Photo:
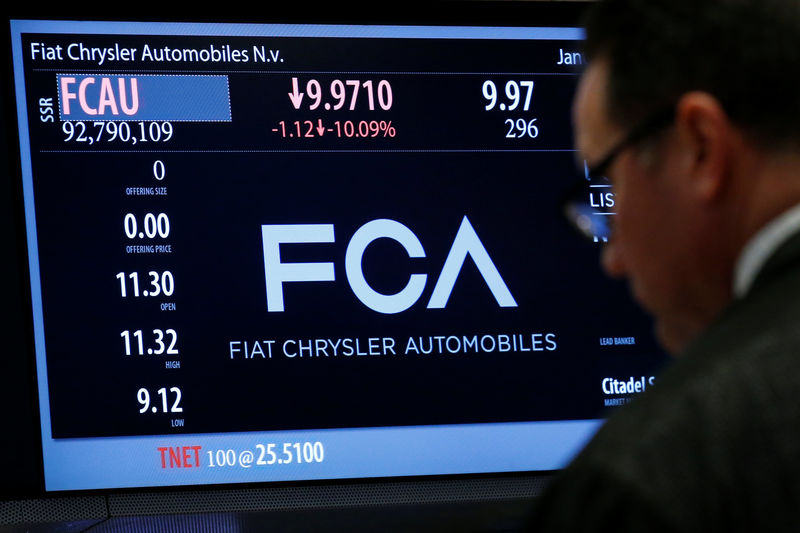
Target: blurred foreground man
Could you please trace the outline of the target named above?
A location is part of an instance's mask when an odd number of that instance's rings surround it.
[[[586,54],[590,61],[578,88],[574,109],[576,146],[594,174],[607,176],[614,187],[616,206],[613,235],[603,252],[602,265],[609,275],[627,279],[637,301],[655,318],[659,342],[677,357],[652,389],[614,414],[585,450],[538,501],[531,528],[536,531],[676,531],[731,532],[800,531],[800,82],[800,0],[609,0],[595,5],[587,23]]]

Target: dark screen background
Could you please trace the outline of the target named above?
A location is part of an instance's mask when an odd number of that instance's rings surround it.
[[[215,73],[229,76],[232,123],[173,122],[173,139],[164,144],[67,143],[60,125],[32,123],[32,151],[53,433],[56,438],[123,435],[584,419],[599,417],[604,407],[601,380],[619,367],[627,376],[650,374],[662,359],[649,338],[649,327],[620,286],[604,279],[597,268],[597,249],[573,236],[559,213],[559,199],[576,179],[569,113],[577,69],[556,63],[562,49],[576,50],[574,41],[542,41],[62,36],[34,35],[24,39],[67,49],[68,45],[189,48],[250,49],[256,45],[279,51],[286,62],[274,65],[169,63],[155,65],[160,73]],[[350,289],[343,266],[349,238],[366,222],[386,217],[410,227],[425,249],[425,258],[410,259],[397,242],[382,238],[368,247],[361,264],[368,282],[376,291],[390,295],[402,289],[412,273],[429,276],[420,300],[405,312],[385,316],[364,306]],[[334,224],[335,243],[281,245],[282,262],[333,262],[336,282],[284,283],[285,312],[267,312],[261,227],[265,224]],[[425,308],[463,217],[467,217],[519,306],[500,309],[470,257],[466,260],[445,309]],[[367,110],[364,91],[355,110],[293,109],[288,97],[295,76],[302,90],[311,77],[327,88],[334,79],[387,80],[392,84],[393,108]],[[392,337],[398,355],[287,358],[279,353],[284,340],[358,339],[363,347],[370,337]],[[474,337],[541,339],[542,349],[457,353],[403,354],[407,338]],[[397,135],[374,138],[282,138],[276,125],[321,121],[391,121]],[[27,62],[30,116],[37,117],[38,97],[54,95],[55,73],[113,72],[89,62]],[[121,298],[117,273],[137,272],[144,291],[150,271],[171,271],[177,287],[172,298]],[[142,331],[145,351],[158,348],[150,331],[176,331],[178,355],[124,354],[121,332]],[[133,213],[141,231],[146,213],[169,215],[170,233],[166,239],[126,238],[122,222]],[[499,111],[507,81],[534,80],[530,110]],[[272,359],[230,358],[230,342],[276,341]],[[535,138],[506,138],[510,121],[535,119],[539,133]],[[132,244],[170,244],[170,254],[131,254],[125,247]],[[499,91],[497,108],[487,112],[481,86],[492,79]],[[636,347],[600,347],[600,337],[637,336]],[[128,196],[128,187],[168,187],[167,196]],[[155,181],[151,170],[155,160],[164,162],[167,178]],[[146,388],[150,401],[142,414],[136,397]],[[163,301],[175,305],[174,312],[159,309]],[[179,361],[180,368],[165,369],[165,361]],[[154,64],[142,64],[145,73],[153,73]]]

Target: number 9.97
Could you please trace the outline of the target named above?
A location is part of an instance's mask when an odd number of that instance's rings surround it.
[[[486,80],[482,86],[482,92],[483,96],[488,102],[485,106],[486,111],[494,109],[496,105],[502,111],[514,111],[522,104],[522,111],[528,111],[530,107],[534,84],[533,80],[521,81],[517,81],[511,80],[506,83],[504,89],[504,99],[498,104],[498,90],[496,84],[491,80]]]

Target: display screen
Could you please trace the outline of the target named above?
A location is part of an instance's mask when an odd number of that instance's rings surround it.
[[[664,357],[652,341],[649,322],[630,300],[625,285],[605,279],[598,267],[598,246],[572,232],[560,211],[560,198],[583,177],[571,143],[570,106],[582,62],[579,28],[206,24],[13,20],[11,29],[46,490],[58,490],[553,470],[563,467],[601,424],[606,411],[653,385]],[[598,187],[588,201],[613,209],[613,192]]]

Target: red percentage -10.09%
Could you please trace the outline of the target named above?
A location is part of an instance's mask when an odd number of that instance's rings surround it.
[[[305,138],[322,137],[326,134],[330,134],[338,138],[373,138],[377,137],[392,138],[396,136],[396,130],[391,121],[364,121],[334,121],[331,128],[320,119],[315,122],[311,120],[287,122],[282,120],[271,131],[279,134],[285,138]]]

